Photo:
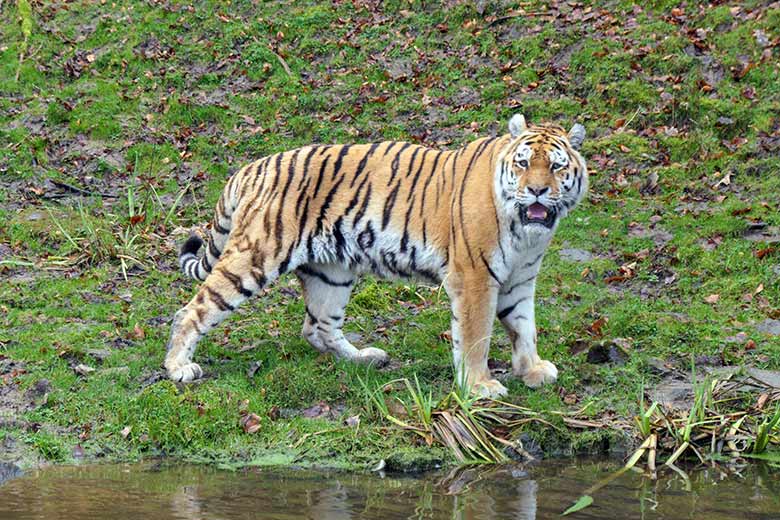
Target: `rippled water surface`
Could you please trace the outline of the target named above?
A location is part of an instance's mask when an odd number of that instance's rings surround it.
[[[157,519],[180,518],[216,519],[237,518],[291,519],[383,519],[424,518],[447,519],[556,519],[586,489],[618,468],[614,463],[586,461],[546,461],[528,467],[473,468],[445,473],[410,476],[257,469],[233,472],[198,466],[161,467],[155,464],[58,467],[34,471],[0,484],[0,520],[41,519]],[[654,481],[630,471],[594,494],[594,505],[567,518],[630,519],[780,519],[780,472],[757,464],[727,476],[714,468],[692,473],[689,480],[673,473]]]

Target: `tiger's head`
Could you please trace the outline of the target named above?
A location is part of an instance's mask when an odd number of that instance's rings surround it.
[[[562,128],[554,124],[527,125],[524,116],[517,114],[509,120],[510,142],[499,155],[496,173],[498,198],[508,217],[518,221],[527,233],[542,234],[552,232],[557,224],[586,194],[588,182],[587,168],[584,160],[578,151],[585,138],[585,129],[581,124],[575,124],[568,133]]]

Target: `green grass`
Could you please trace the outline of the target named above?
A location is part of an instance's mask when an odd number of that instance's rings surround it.
[[[313,142],[363,142],[384,139],[408,139],[457,146],[479,135],[504,131],[507,119],[521,109],[531,121],[583,122],[589,133],[583,150],[591,169],[591,197],[563,223],[544,261],[538,287],[539,350],[561,370],[558,383],[534,391],[509,378],[510,401],[541,412],[558,430],[531,423],[525,428],[549,453],[598,448],[617,434],[601,430],[567,430],[555,412],[586,408],[586,417],[634,421],[637,388],[658,382],[649,362],[656,357],[687,369],[695,356],[718,356],[728,363],[780,369],[780,338],[757,332],[755,324],[780,315],[780,253],[755,256],[771,244],[742,238],[750,220],[777,228],[780,157],[768,147],[780,131],[780,76],[777,47],[763,60],[756,30],[776,40],[780,13],[757,1],[733,2],[707,11],[687,7],[682,25],[669,16],[677,2],[652,2],[639,12],[623,0],[610,3],[608,14],[583,22],[568,4],[554,21],[543,17],[547,3],[485,4],[483,13],[464,1],[444,11],[427,2],[385,2],[377,12],[347,3],[222,2],[126,3],[109,8],[93,1],[67,5],[31,2],[31,16],[19,16],[16,2],[4,2],[0,11],[0,324],[0,357],[25,363],[24,372],[0,379],[23,394],[43,378],[50,382],[49,396],[3,433],[47,460],[67,461],[78,443],[90,457],[133,458],[165,454],[193,460],[370,467],[400,449],[408,460],[454,460],[442,450],[419,444],[414,435],[392,427],[366,405],[365,390],[402,377],[420,382],[415,394],[438,402],[451,388],[450,346],[440,335],[449,328],[448,301],[437,288],[362,280],[349,306],[346,330],[387,351],[400,365],[381,372],[319,356],[300,336],[304,311],[294,279],[284,278],[203,340],[195,357],[210,377],[189,387],[158,380],[171,315],[193,295],[195,285],[177,272],[176,249],[192,227],[208,222],[227,175],[249,159]],[[624,364],[592,364],[569,350],[579,343],[610,345],[618,337],[628,345]],[[305,419],[298,412],[323,401],[339,411],[327,418]],[[491,357],[509,361],[508,340],[497,325]],[[249,435],[238,425],[242,409],[261,417],[260,431]],[[588,262],[571,262],[558,255],[562,248],[579,248],[594,255]],[[692,44],[696,29],[708,30],[703,52]],[[521,7],[534,15],[489,22]],[[650,173],[658,174],[657,191],[642,190]],[[73,372],[79,362],[97,369],[84,377]],[[595,338],[587,328],[599,318],[607,320]],[[342,419],[360,414],[359,428],[345,426]],[[82,195],[61,190],[53,181],[83,189]],[[729,342],[740,331],[756,345]],[[607,283],[627,269],[632,275],[619,283]],[[745,58],[755,65],[739,78]],[[251,377],[246,373],[253,361],[260,365]],[[714,187],[728,173],[730,184]]]

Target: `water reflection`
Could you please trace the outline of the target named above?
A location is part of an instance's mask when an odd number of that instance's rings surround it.
[[[192,466],[160,468],[153,465],[64,467],[37,471],[0,485],[0,517],[4,520],[43,519],[174,518],[215,519],[239,518],[340,520],[345,519],[511,519],[532,520],[555,518],[585,489],[617,467],[612,463],[596,462],[555,461],[530,467],[464,468],[445,474],[428,475],[422,478],[304,471],[254,470],[231,472]],[[636,474],[623,475],[595,496],[595,504],[572,518],[635,518],[640,519],[705,518],[709,520],[780,518],[780,494],[777,488],[778,472],[767,467],[753,466],[724,479],[722,472],[711,470],[694,473],[688,482],[677,474],[653,481]]]

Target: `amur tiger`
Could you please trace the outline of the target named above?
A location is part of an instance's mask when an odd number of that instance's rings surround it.
[[[357,278],[368,271],[382,278],[413,278],[444,286],[452,305],[451,331],[456,376],[478,395],[496,397],[508,391],[488,370],[488,353],[494,318],[498,317],[511,338],[513,372],[532,388],[556,380],[557,367],[537,355],[534,303],[535,281],[546,249],[560,220],[586,195],[588,177],[585,161],[578,152],[586,134],[583,126],[576,123],[569,132],[554,124],[528,125],[519,113],[509,120],[509,133],[500,137],[480,138],[457,150],[443,151],[405,142],[346,145],[313,145],[264,157],[243,167],[229,179],[217,204],[205,255],[196,257],[203,240],[192,235],[182,247],[179,262],[184,273],[203,282],[194,298],[175,314],[164,365],[173,381],[191,381],[202,376],[202,368],[191,360],[198,340],[250,297],[285,273],[295,273],[302,284],[306,309],[302,334],[315,349],[357,362],[381,365],[389,358],[380,348],[355,348],[343,335],[344,311]]]

